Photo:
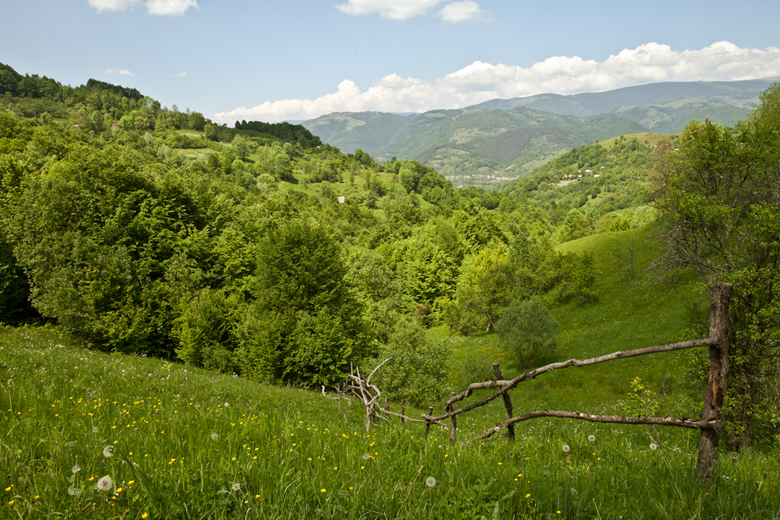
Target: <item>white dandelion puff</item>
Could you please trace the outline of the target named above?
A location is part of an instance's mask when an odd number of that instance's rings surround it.
[[[367,460],[372,456],[368,453],[364,453],[362,456],[363,460]]]
[[[113,457],[114,453],[114,448],[112,445],[108,445],[103,448],[103,456],[107,458]]]
[[[92,429],[92,433],[95,434],[99,432],[99,428],[95,426]]]
[[[73,474],[74,474],[78,473],[81,469],[79,465],[77,464],[73,466],[71,470]]]
[[[224,404],[224,408],[225,406],[226,408],[230,406],[231,405],[227,402],[225,402]]]
[[[651,443],[650,445],[650,449],[654,451],[657,450],[658,446],[654,443]]]
[[[82,491],[74,486],[70,486],[67,491],[68,495],[73,496],[78,496],[81,492]]]
[[[214,441],[218,441],[219,439],[219,435],[216,433],[212,433],[211,435],[211,439]]]
[[[596,439],[594,435],[589,435],[588,437],[588,441],[592,443],[595,442]]]
[[[107,491],[112,488],[113,484],[112,478],[108,476],[104,476],[98,480],[96,486],[98,490],[103,491]]]
[[[436,484],[436,480],[435,478],[431,476],[432,477],[428,477],[425,482],[428,487],[433,488]]]
[[[232,485],[232,489],[235,493],[236,492],[240,491],[240,483],[233,483]]]
[[[567,453],[571,450],[570,449],[569,445],[565,444],[564,444],[562,448],[563,452]]]

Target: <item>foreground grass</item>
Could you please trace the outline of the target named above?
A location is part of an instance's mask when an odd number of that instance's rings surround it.
[[[157,360],[92,352],[69,345],[51,329],[10,329],[0,334],[0,518],[9,518],[555,518],[774,518],[780,515],[779,454],[748,453],[720,458],[713,487],[701,488],[695,483],[696,432],[661,430],[661,450],[651,450],[646,427],[624,428],[558,421],[538,421],[521,426],[514,446],[504,441],[462,444],[497,421],[495,415],[473,413],[459,421],[458,444],[448,446],[445,430],[433,429],[426,444],[419,424],[402,429],[383,425],[364,432],[362,411],[312,393],[286,388],[269,387]],[[107,475],[112,481],[102,491],[96,483]]]

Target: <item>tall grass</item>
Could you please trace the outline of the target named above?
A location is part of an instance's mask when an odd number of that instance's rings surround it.
[[[752,452],[720,458],[712,487],[697,486],[694,468],[698,436],[694,431],[660,430],[662,450],[651,450],[647,429],[542,420],[520,425],[514,445],[504,441],[468,444],[468,440],[496,423],[496,414],[476,412],[461,417],[456,445],[445,442],[448,431],[434,428],[425,443],[420,425],[375,426],[369,434],[362,429],[363,411],[311,392],[266,386],[158,360],[91,352],[69,344],[52,329],[26,328],[0,333],[0,518],[572,518],[774,518],[780,515],[779,454]],[[106,490],[99,490],[96,483],[106,475],[112,480]]]

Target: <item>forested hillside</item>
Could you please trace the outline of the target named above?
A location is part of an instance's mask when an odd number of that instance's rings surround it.
[[[514,302],[552,293],[563,299],[592,299],[593,274],[588,259],[553,251],[555,224],[542,206],[472,190],[457,190],[437,172],[416,162],[396,161],[379,164],[361,150],[348,155],[321,144],[302,127],[249,122],[230,129],[200,119],[197,113],[162,109],[157,102],[134,91],[95,82],[74,89],[40,78],[37,83],[53,85],[53,94],[6,95],[0,118],[0,178],[2,182],[0,250],[4,275],[0,319],[10,323],[39,318],[52,321],[94,348],[159,356],[270,382],[287,382],[305,386],[341,380],[351,361],[364,362],[421,335],[424,328],[442,324],[463,334],[493,328],[502,309]],[[34,115],[39,100],[52,110]]]

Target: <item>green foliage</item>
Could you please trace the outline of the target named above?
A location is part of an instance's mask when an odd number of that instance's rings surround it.
[[[369,368],[369,372],[379,364],[389,358],[393,358],[380,368],[372,380],[384,393],[397,402],[405,401],[414,406],[421,406],[425,403],[434,403],[444,396],[447,377],[449,350],[443,343],[426,339],[424,329],[417,323],[408,319],[402,319],[397,322],[386,346],[382,348],[374,363]]]
[[[554,351],[560,330],[559,324],[544,306],[538,296],[520,302],[514,301],[505,309],[496,325],[496,330],[500,336],[504,347],[516,355],[521,368],[532,367],[535,360],[541,356],[548,357]]]
[[[645,384],[640,377],[635,377],[630,384],[631,390],[626,397],[626,401],[622,404],[624,412],[627,416],[636,416],[640,417],[651,416],[657,416],[661,408],[661,403],[658,402],[656,393]]]
[[[666,255],[667,268],[691,268],[708,284],[719,279],[734,283],[734,297],[730,308],[729,339],[730,376],[724,406],[724,419],[732,448],[748,446],[753,438],[768,433],[777,434],[770,416],[779,403],[769,381],[775,381],[780,374],[777,337],[780,332],[780,314],[776,295],[778,259],[780,255],[780,209],[778,205],[779,141],[780,127],[773,116],[779,109],[780,97],[776,85],[762,95],[762,102],[748,121],[731,130],[706,122],[691,122],[681,137],[678,152],[663,154],[656,167],[657,201],[669,246]]]

